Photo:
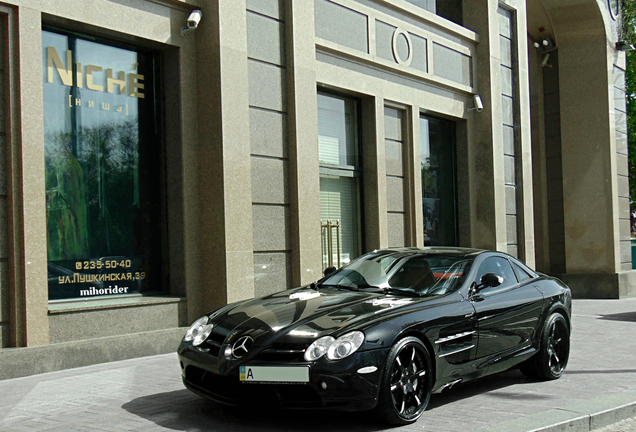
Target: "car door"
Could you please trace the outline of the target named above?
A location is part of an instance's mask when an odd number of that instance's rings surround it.
[[[475,311],[471,303],[464,298],[458,291],[445,296],[439,300],[444,302],[437,307],[425,311],[427,318],[426,322],[433,347],[433,354],[436,358],[436,383],[437,391],[446,388],[464,379],[475,378],[482,375],[482,371],[476,371],[473,367],[477,346],[477,333],[475,315]],[[430,319],[432,314],[436,315]]]
[[[508,259],[504,256],[492,256],[485,259],[481,264],[476,276],[477,284],[481,280],[481,276],[486,273],[495,273],[503,278],[501,285],[484,289],[469,297],[475,309],[478,334],[478,342],[476,358],[484,360],[479,367],[492,366],[497,369],[504,369],[508,367],[505,360],[515,353],[528,347],[541,315],[543,304],[543,296],[534,286],[531,279],[524,280],[520,283]],[[493,365],[500,363],[499,368]]]
[[[476,322],[473,318],[475,312],[473,307],[469,302],[461,300],[461,296],[458,294],[454,295],[458,300],[448,307],[445,315],[445,319],[441,322],[438,337],[435,341],[437,352],[437,356],[445,362],[451,365],[458,365],[466,363],[474,359],[477,349],[477,335]]]

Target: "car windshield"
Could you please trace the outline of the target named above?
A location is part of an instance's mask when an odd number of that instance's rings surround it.
[[[390,293],[422,296],[439,295],[454,291],[460,287],[473,261],[472,257],[438,254],[409,253],[393,251],[385,251],[366,254],[330,275],[321,281],[320,286],[333,286],[355,290],[364,289],[379,289]]]

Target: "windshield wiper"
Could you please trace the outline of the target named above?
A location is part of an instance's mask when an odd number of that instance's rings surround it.
[[[395,288],[390,288],[386,291],[389,293],[396,294],[400,294],[405,296],[416,297],[422,297],[425,295],[424,294],[416,292],[416,291],[409,290],[409,291],[403,289]]]
[[[332,286],[337,288],[341,288],[354,291],[360,291],[380,293],[385,295],[389,294],[393,294],[403,296],[422,297],[423,295],[414,291],[399,288],[389,287],[380,287],[367,284],[349,285],[331,285],[325,284],[325,286]]]
[[[379,292],[386,294],[384,295],[390,294],[413,297],[421,297],[424,295],[414,291],[397,288],[389,287],[380,288],[378,287],[369,287],[372,288],[376,288],[378,293]]]
[[[404,289],[389,287],[380,287],[366,284],[352,285],[329,284],[323,283],[317,283],[315,289],[318,289],[320,287],[330,287],[352,291],[358,291],[373,292],[380,293],[385,295],[389,294],[393,294],[403,296],[418,297],[422,297],[423,295],[414,291],[409,291]]]
[[[322,283],[317,286],[322,287],[331,287],[335,288],[348,290],[353,291],[359,291],[359,287],[357,286],[334,284],[333,284]]]

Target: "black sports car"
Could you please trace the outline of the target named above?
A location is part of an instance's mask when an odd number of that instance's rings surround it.
[[[198,319],[189,329],[178,349],[183,381],[186,387],[201,395],[225,404],[349,410],[374,409],[391,424],[413,423],[423,414],[432,393],[450,389],[454,385],[519,366],[524,374],[537,379],[558,379],[568,362],[572,292],[559,280],[533,271],[520,261],[503,253],[472,249],[440,248],[378,250],[364,255],[338,270],[328,269],[324,278],[307,286],[225,306]]]

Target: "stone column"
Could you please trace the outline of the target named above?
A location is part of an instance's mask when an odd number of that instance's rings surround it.
[[[610,128],[610,81],[606,42],[603,34],[589,35],[589,28],[558,33],[561,110],[561,127],[563,162],[564,217],[566,252],[566,273],[584,273],[592,271],[609,272],[618,271],[619,253],[615,240],[618,236],[617,215],[617,193],[615,155],[615,143]]]
[[[463,175],[469,175],[470,194],[471,246],[475,247],[507,251],[503,135],[501,123],[502,112],[499,44],[499,26],[497,10],[499,3],[495,0],[477,0],[463,2],[465,26],[475,31],[480,37],[475,60],[477,73],[475,78],[479,94],[483,102],[484,108],[482,112],[471,111],[468,121],[468,160],[469,172]]]
[[[576,296],[618,298],[618,280],[617,273],[621,271],[619,216],[619,188],[617,167],[614,110],[612,49],[608,45],[604,23],[597,2],[574,1],[567,4],[560,3],[549,10],[554,24],[557,45],[559,50],[559,78],[562,154],[566,275],[564,279],[571,285]]]
[[[381,94],[374,97],[364,97],[361,102],[362,127],[361,146],[363,155],[363,162],[364,218],[365,252],[372,250],[389,246],[387,207],[386,174],[386,158],[384,112],[384,100]]]
[[[289,137],[291,222],[292,226],[292,286],[300,286],[319,279],[322,275],[320,196],[317,112],[317,94],[315,64],[314,2],[302,2],[286,0],[286,20],[288,79],[288,117]]]
[[[252,227],[251,182],[246,21],[246,0],[220,0],[201,4],[204,18],[196,31],[197,57],[197,108],[191,112],[198,117],[198,225],[190,229],[198,229],[200,278],[199,286],[188,286],[188,309],[190,321],[213,307],[254,296],[253,244]]]
[[[519,190],[517,200],[517,212],[519,220],[519,258],[523,259],[530,267],[535,268],[534,208],[533,185],[531,118],[530,91],[530,68],[528,56],[527,22],[525,0],[515,2],[516,12],[516,21],[515,38],[517,54],[515,67],[517,72],[518,124],[518,151],[517,156],[518,164],[517,181]]]
[[[46,212],[45,201],[45,175],[43,138],[42,97],[41,12],[27,8],[19,8],[17,20],[10,20],[10,40],[15,41],[16,51],[12,51],[11,60],[19,63],[19,69],[13,67],[11,71],[12,91],[16,97],[10,107],[14,120],[11,130],[11,162],[13,169],[9,203],[11,215],[12,238],[10,242],[10,263],[13,267],[13,289],[11,301],[11,340],[13,346],[27,346],[44,345],[49,343]]]

